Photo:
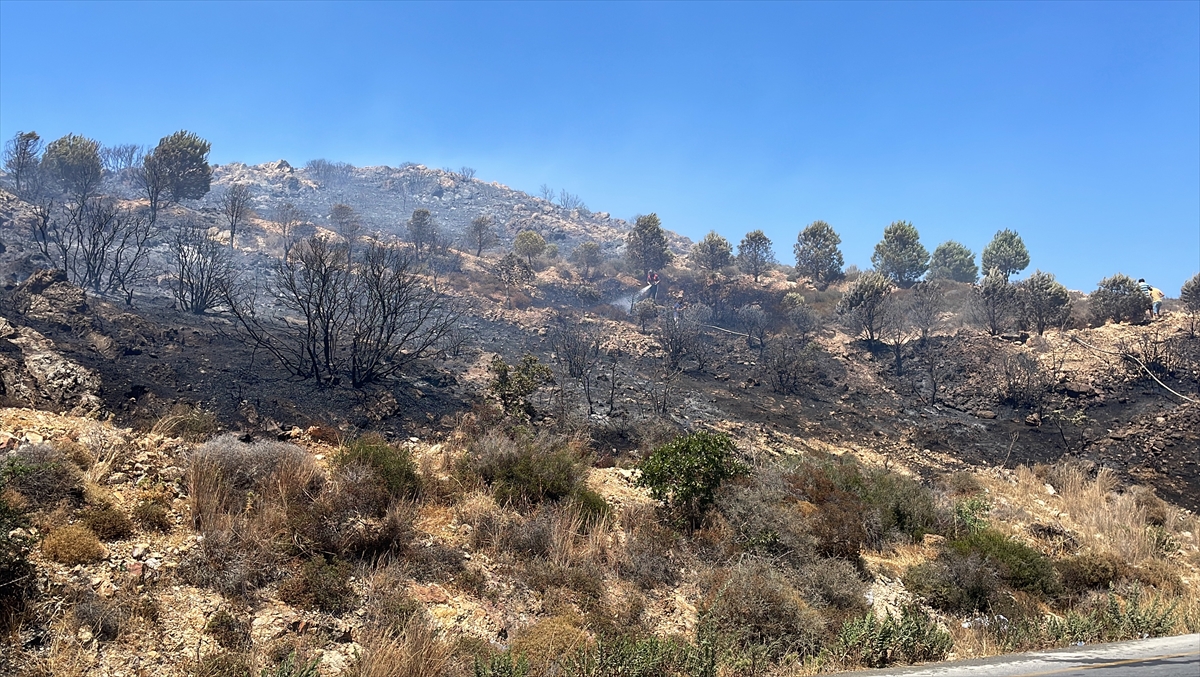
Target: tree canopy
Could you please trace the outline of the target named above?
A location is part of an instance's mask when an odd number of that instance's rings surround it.
[[[518,233],[514,241],[514,252],[519,256],[524,257],[529,265],[532,266],[533,259],[541,255],[547,249],[547,244],[544,238],[536,232],[531,230],[524,230]]]
[[[598,265],[603,262],[603,254],[600,245],[593,241],[585,241],[577,246],[570,254],[570,260],[583,268],[583,274],[584,278],[590,278],[591,274]]]
[[[95,140],[75,134],[68,134],[47,145],[41,161],[41,167],[49,178],[55,182],[61,189],[79,200],[91,195],[100,182],[102,175],[102,162],[99,154],[100,144]]]
[[[1039,335],[1042,335],[1048,326],[1062,324],[1070,315],[1071,304],[1068,291],[1065,286],[1058,282],[1053,274],[1038,270],[1027,279],[1017,285],[1018,296],[1027,321],[1033,325]]]
[[[983,270],[990,272],[996,270],[1007,278],[1025,269],[1030,264],[1030,257],[1021,237],[1014,231],[1005,229],[997,232],[991,242],[983,249],[981,262]]]
[[[701,241],[692,246],[691,257],[693,261],[700,269],[713,272],[723,269],[732,263],[732,247],[729,241],[714,231],[710,231]]]
[[[828,223],[818,220],[803,229],[799,234],[794,249],[797,271],[808,277],[819,288],[824,289],[831,282],[841,277],[844,260],[839,247],[841,241],[840,237]]]
[[[978,280],[979,271],[974,261],[974,253],[964,245],[952,240],[941,243],[934,251],[930,263],[928,278],[932,280],[943,279],[959,282],[974,283]]]
[[[643,276],[651,270],[662,268],[672,260],[673,256],[668,247],[666,235],[656,214],[651,214],[637,217],[634,228],[626,235],[626,257],[631,265],[641,270]]]
[[[776,260],[772,247],[772,241],[766,236],[762,230],[755,230],[746,234],[739,244],[737,258],[740,269],[754,276],[755,281],[759,280],[761,273],[765,272]]]
[[[199,199],[210,191],[212,169],[207,160],[212,144],[192,132],[181,130],[160,140],[159,144],[143,159],[143,172],[161,176],[163,190],[172,203],[185,199]]]
[[[897,285],[904,288],[912,286],[928,269],[929,255],[924,246],[920,243],[918,230],[910,223],[903,221],[895,221],[884,230],[884,239],[875,246],[872,262],[876,270],[889,278]]]

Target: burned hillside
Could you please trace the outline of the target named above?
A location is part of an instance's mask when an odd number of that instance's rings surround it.
[[[0,569],[12,582],[0,596],[10,642],[0,662],[24,674],[165,674],[800,675],[1200,628],[1200,453],[1200,290],[1185,288],[1157,319],[1133,280],[1116,275],[1085,296],[1040,272],[1015,280],[1029,260],[1017,233],[1002,231],[983,253],[983,279],[969,250],[926,252],[912,223],[889,225],[870,271],[844,266],[833,227],[818,221],[800,234],[795,267],[777,263],[767,236],[752,231],[737,247],[714,233],[694,245],[648,214],[627,222],[589,211],[575,195],[531,196],[457,172],[420,167],[358,168],[327,162],[212,166],[204,191],[153,194],[143,164],[103,170],[91,186],[19,187],[0,194],[0,489]]]

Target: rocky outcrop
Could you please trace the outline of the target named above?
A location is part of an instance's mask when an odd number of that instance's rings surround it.
[[[63,356],[55,350],[54,342],[29,327],[15,325],[0,316],[0,393],[10,401],[33,407],[67,411],[76,416],[94,416],[101,412],[102,403],[98,395],[101,387],[101,379],[97,373]]]

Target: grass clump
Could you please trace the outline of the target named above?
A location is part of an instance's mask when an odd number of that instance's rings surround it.
[[[155,531],[163,533],[169,532],[173,525],[167,507],[160,501],[143,499],[136,503],[132,511],[133,518],[140,527],[148,531]]]
[[[564,438],[547,435],[531,437],[518,431],[511,435],[493,430],[476,439],[471,445],[465,460],[469,471],[481,478],[492,489],[495,500],[502,505],[535,505],[542,502],[566,499],[578,494],[587,466],[584,453],[578,444]]]
[[[83,476],[77,465],[57,448],[48,444],[25,445],[7,454],[0,463],[0,471],[6,478],[5,482],[8,489],[21,495],[31,508],[51,507],[65,501],[78,504],[83,496]]]
[[[72,524],[59,527],[50,532],[42,543],[42,551],[44,556],[53,561],[70,566],[95,562],[105,558],[105,549],[95,534],[85,526]]]
[[[1112,642],[1170,635],[1175,632],[1179,616],[1177,604],[1157,595],[1148,599],[1140,586],[1133,585],[1121,593],[1113,592],[1060,616],[1025,616],[1011,623],[998,623],[993,626],[996,637],[1005,651],[1018,651],[1082,643]]]
[[[304,563],[297,575],[287,579],[279,585],[279,598],[288,604],[333,613],[341,613],[352,607],[357,598],[349,580],[353,572],[353,567],[347,562],[337,560],[327,561],[323,558],[315,558]]]
[[[588,635],[569,618],[561,616],[553,616],[538,621],[521,631],[511,645],[512,653],[523,657],[527,660],[533,675],[554,674],[561,671],[561,666],[565,658],[588,644]]]
[[[389,444],[381,435],[368,435],[357,439],[343,447],[334,459],[336,465],[342,468],[353,465],[360,465],[371,469],[393,499],[414,499],[420,491],[420,476],[410,450]]]
[[[127,538],[132,533],[133,525],[130,519],[123,511],[111,506],[88,507],[80,512],[79,516],[82,523],[93,532],[96,536],[105,541],[121,540]]]
[[[224,651],[208,654],[196,662],[190,673],[196,677],[253,677],[254,673],[251,657],[245,654],[231,651]]]

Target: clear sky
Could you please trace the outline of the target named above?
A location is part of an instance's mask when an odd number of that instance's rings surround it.
[[[583,4],[188,3],[0,3],[0,136],[34,128],[47,140],[74,131],[111,143],[152,143],[181,127],[211,140],[213,162],[330,159],[364,165],[418,162],[431,166],[475,167],[479,178],[534,192],[543,183],[581,195],[590,208],[623,217],[655,211],[667,227],[698,239],[712,228],[734,240],[759,227],[773,239],[779,260],[789,263],[798,229],[820,218],[840,232],[847,261],[867,268],[873,245],[891,220],[914,222],[928,248],[955,238],[979,253],[997,229],[1014,228],[1025,238],[1035,267],[1054,272],[1071,288],[1090,290],[1100,278],[1119,271],[1146,278],[1174,296],[1185,279],[1200,269],[1200,2],[1114,3]]]

